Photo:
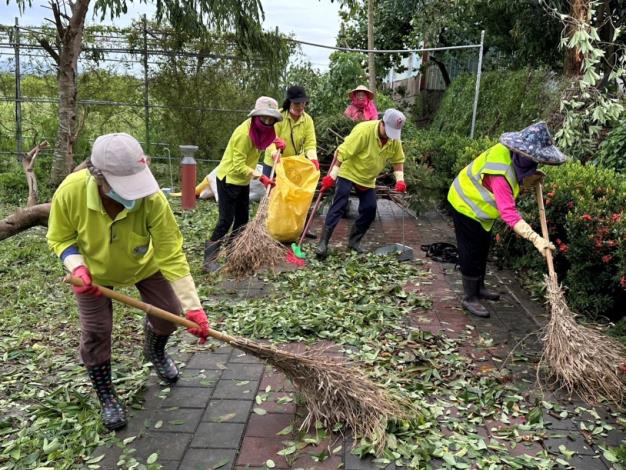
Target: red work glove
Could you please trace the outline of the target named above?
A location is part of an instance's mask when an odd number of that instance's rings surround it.
[[[321,189],[319,191],[324,192],[333,187],[335,183],[335,181],[330,175],[326,175],[322,180]]]
[[[82,295],[86,294],[98,296],[102,295],[99,289],[92,285],[92,279],[89,271],[87,267],[81,264],[72,271],[72,276],[76,277],[82,280],[83,284],[81,287],[72,285],[72,288],[77,295]]]
[[[312,162],[318,172],[320,169],[320,165],[318,160],[316,159],[311,159],[313,160],[309,160]]]
[[[205,313],[202,309],[188,311],[185,315],[187,319],[199,325],[199,327],[192,327],[187,329],[188,332],[200,338],[199,344],[204,344],[208,336],[209,326],[208,320]]]
[[[270,179],[270,178],[265,175],[262,175],[259,179],[259,180],[266,188],[269,186],[275,187],[275,181]]]
[[[407,188],[406,183],[403,181],[397,181],[394,190],[397,192],[403,193],[406,192]]]
[[[284,150],[286,146],[286,142],[281,138],[280,137],[276,137],[273,142],[273,143],[276,147],[278,150],[282,151]]]

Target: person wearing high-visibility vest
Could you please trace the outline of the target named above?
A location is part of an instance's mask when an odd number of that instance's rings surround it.
[[[277,141],[269,145],[265,152],[263,174],[270,176],[273,164],[280,156],[287,157],[298,155],[305,155],[313,164],[316,170],[319,170],[319,163],[316,150],[317,145],[314,122],[311,116],[304,111],[309,100],[304,88],[300,86],[290,86],[287,90],[286,97],[280,111],[283,118],[274,125]]]
[[[250,181],[257,178],[266,188],[276,183],[256,169],[260,157],[269,145],[273,143],[276,138],[274,125],[283,119],[278,109],[278,104],[276,100],[270,97],[262,96],[257,99],[253,110],[248,114],[248,118],[233,131],[216,172],[219,218],[209,240],[205,244],[203,268],[204,272],[216,272],[221,268],[217,261],[218,255],[224,240],[228,241],[246,225],[249,219],[249,203]],[[227,234],[232,229],[231,235],[227,238]]]
[[[336,185],[335,195],[326,217],[323,230],[316,251],[317,258],[324,259],[327,255],[329,242],[333,232],[348,205],[350,192],[354,186],[359,199],[358,216],[349,233],[348,248],[358,253],[363,253],[360,243],[376,216],[377,205],[375,181],[388,162],[392,164],[396,180],[395,191],[406,192],[407,188],[404,179],[404,164],[405,157],[401,141],[401,131],[406,121],[404,114],[396,109],[387,109],[382,119],[362,122],[356,125],[337,150],[336,162],[323,179],[320,191],[324,192]]]
[[[78,307],[81,333],[79,352],[101,403],[103,424],[112,431],[126,425],[126,410],[116,394],[111,375],[111,357],[113,313],[112,303],[93,283],[114,287],[136,286],[143,301],[172,312],[181,313],[200,326],[188,331],[206,341],[209,329],[208,321],[197,293],[183,249],[183,238],[169,204],[148,166],[148,159],[137,140],[124,132],[99,136],[94,143],[87,168],[71,174],[60,184],[52,199],[47,236],[48,244],[72,275],[82,280],[83,287],[73,287]],[[159,377],[170,384],[178,379],[178,371],[174,361],[165,351],[165,345],[177,325],[148,313],[144,323],[144,355],[153,365]]]
[[[472,314],[481,317],[489,317],[489,311],[480,303],[480,299],[499,300],[499,294],[485,287],[486,266],[493,225],[498,218],[502,219],[514,232],[533,243],[539,252],[545,257],[545,249],[555,250],[554,245],[536,233],[517,211],[515,202],[522,188],[532,187],[543,179],[543,173],[537,170],[538,164],[559,165],[566,161],[566,156],[554,146],[553,140],[545,123],[541,121],[518,132],[508,132],[501,135],[498,143],[484,152],[458,173],[448,192],[448,199],[453,209],[452,213],[459,254],[464,294],[462,306]]]

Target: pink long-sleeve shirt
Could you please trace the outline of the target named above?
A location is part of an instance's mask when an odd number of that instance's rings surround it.
[[[518,221],[522,219],[516,208],[515,201],[511,187],[505,177],[500,175],[488,175],[490,174],[484,176],[482,182],[483,186],[494,194],[497,208],[500,214],[501,219],[510,227],[513,228]]]

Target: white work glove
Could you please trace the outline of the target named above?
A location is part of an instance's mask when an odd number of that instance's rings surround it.
[[[175,281],[170,281],[170,283],[183,308],[183,312],[187,312],[195,310],[201,310],[202,306],[198,296],[195,284],[191,275],[189,274]]]
[[[545,239],[538,234],[522,219],[517,222],[513,228],[514,232],[533,243],[536,249],[545,257],[546,255],[546,249],[549,249],[553,251],[556,249],[555,245],[550,241]]]

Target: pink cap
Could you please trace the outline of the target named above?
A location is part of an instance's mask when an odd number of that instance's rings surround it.
[[[159,191],[158,183],[149,169],[147,159],[139,142],[133,137],[125,133],[114,133],[99,136],[94,143],[91,154],[91,161],[94,167],[100,170],[108,183],[115,192],[125,199],[133,200],[148,196]]]

